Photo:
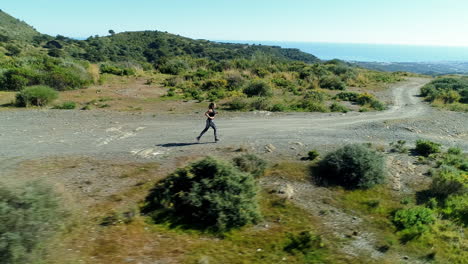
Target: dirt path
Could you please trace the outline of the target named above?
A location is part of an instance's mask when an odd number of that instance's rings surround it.
[[[434,109],[423,103],[417,95],[421,87],[430,80],[422,78],[412,78],[405,82],[395,84],[391,90],[394,103],[388,111],[361,113],[277,113],[261,112],[239,113],[221,113],[216,121],[222,141],[218,143],[212,143],[213,136],[211,130],[206,134],[199,145],[195,143],[195,138],[205,125],[202,113],[184,115],[158,114],[143,114],[97,111],[37,110],[0,111],[0,180],[18,177],[17,173],[28,176],[28,171],[17,171],[17,165],[24,161],[32,161],[41,165],[43,159],[58,157],[59,163],[62,157],[75,157],[94,158],[115,162],[104,166],[102,171],[86,172],[86,176],[99,178],[93,184],[102,189],[103,196],[120,191],[115,185],[106,183],[114,179],[101,176],[121,160],[130,161],[163,161],[161,169],[173,169],[175,157],[196,155],[219,154],[228,149],[233,149],[243,146],[261,154],[266,158],[276,158],[295,159],[314,147],[324,152],[346,143],[369,142],[376,144],[386,144],[402,139],[411,143],[420,137],[437,141],[447,146],[458,146],[468,151],[468,115],[464,113],[445,112]],[[333,195],[329,190],[306,183],[289,182],[297,194],[294,199],[296,203],[317,217],[321,218],[334,237],[342,239],[351,231],[359,229],[359,234],[343,246],[343,252],[350,255],[359,254],[369,255],[372,259],[379,259],[382,254],[375,247],[375,234],[359,228],[364,224],[362,219],[323,202],[321,198]],[[81,165],[67,172],[66,177],[72,186],[75,181],[92,182],[87,178],[83,178]],[[273,144],[276,149],[272,152],[266,152],[265,145]],[[324,216],[323,210],[335,212]],[[397,253],[394,259],[403,259]]]
[[[420,87],[429,81],[428,79],[414,78],[406,82],[397,84],[393,87],[394,104],[388,111],[378,112],[338,114],[302,113],[285,113],[281,114],[256,112],[246,113],[221,113],[217,122],[222,142],[212,145],[212,131],[208,132],[202,140],[202,144],[194,144],[195,137],[204,126],[203,114],[177,115],[164,114],[148,115],[114,112],[92,111],[36,110],[29,111],[21,110],[0,112],[0,159],[15,158],[26,159],[49,156],[80,155],[116,158],[156,159],[173,153],[209,151],[230,146],[249,145],[261,152],[266,144],[273,144],[281,151],[295,154],[290,144],[294,142],[301,142],[300,146],[328,148],[329,146],[352,142],[376,142],[387,143],[400,139],[413,140],[420,137],[434,138],[448,145],[458,145],[468,150],[466,113],[455,113],[447,117],[439,111],[431,109],[417,97]],[[452,131],[443,132],[448,129]]]

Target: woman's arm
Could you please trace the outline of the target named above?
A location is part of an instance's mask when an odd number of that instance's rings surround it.
[[[210,116],[209,117],[209,113],[213,110],[209,109],[205,114],[205,116],[209,119],[213,120],[215,118]]]

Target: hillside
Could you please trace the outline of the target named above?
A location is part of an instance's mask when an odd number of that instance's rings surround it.
[[[0,11],[0,37],[13,40],[32,41],[35,36],[40,36],[41,34],[33,28],[33,27],[22,21],[13,17],[1,10]]]
[[[208,58],[216,61],[242,58],[249,59],[257,53],[262,53],[278,60],[291,60],[309,63],[319,62],[318,58],[310,54],[301,51],[297,49],[287,49],[275,46],[265,46],[255,45],[219,43],[205,40],[196,40],[164,32],[156,31],[141,31],[139,32],[126,32],[104,37],[91,37],[84,41],[77,43],[82,49],[79,53],[72,53],[72,56],[95,62],[104,61],[127,61],[129,58],[138,61],[158,62],[168,57],[179,56],[189,56],[197,58]]]

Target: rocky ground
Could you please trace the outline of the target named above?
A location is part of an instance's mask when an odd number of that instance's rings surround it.
[[[119,193],[127,187],[144,183],[148,178],[148,173],[138,174],[139,164],[146,164],[146,171],[158,171],[158,177],[191,160],[204,155],[231,156],[240,151],[254,152],[271,161],[298,160],[311,149],[316,149],[323,154],[344,144],[370,142],[377,148],[388,149],[389,143],[405,139],[410,145],[420,138],[428,139],[441,143],[445,146],[457,146],[468,151],[468,117],[466,113],[447,112],[431,108],[418,97],[419,89],[430,80],[422,78],[413,78],[395,85],[389,90],[393,103],[387,111],[360,113],[272,113],[268,112],[228,113],[220,112],[216,120],[221,141],[213,143],[212,131],[207,132],[199,144],[194,139],[204,127],[203,113],[176,114],[164,113],[145,114],[105,111],[53,110],[9,110],[0,112],[0,180],[4,182],[14,182],[39,178],[56,183],[76,197],[91,203]],[[376,259],[382,255],[374,243],[376,234],[364,229],[365,221],[351,212],[346,212],[328,203],[326,198],[333,194],[326,188],[316,186],[310,182],[297,182],[281,178],[263,183],[265,188],[285,188],[291,200],[321,219],[331,235],[340,238],[351,236],[355,238],[344,244],[343,252],[350,254],[364,254]],[[414,166],[414,158],[406,155],[387,154],[391,188],[396,192],[410,192],[417,186],[427,184],[427,178],[423,175],[425,168]],[[406,256],[394,255],[404,262]],[[122,177],[130,174],[138,177]]]

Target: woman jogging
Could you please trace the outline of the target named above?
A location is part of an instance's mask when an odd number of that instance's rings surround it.
[[[219,141],[218,137],[217,136],[217,129],[215,124],[214,121],[213,121],[217,112],[215,111],[216,105],[215,103],[210,103],[207,112],[205,112],[205,116],[207,117],[206,123],[206,127],[205,128],[196,139],[197,139],[198,143],[200,139],[203,135],[210,127],[213,128],[214,132],[215,142]]]

